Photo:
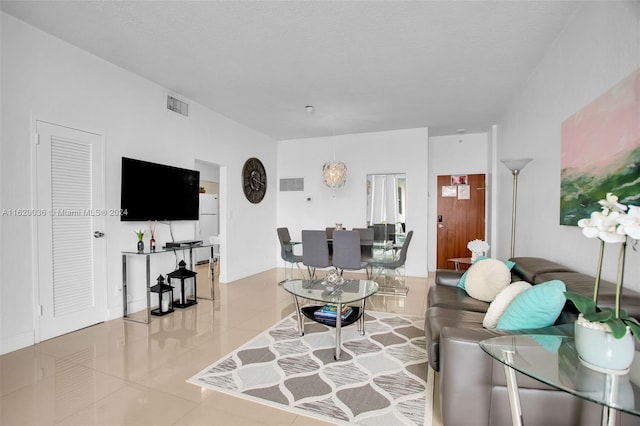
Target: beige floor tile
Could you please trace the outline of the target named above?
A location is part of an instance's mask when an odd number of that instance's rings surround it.
[[[6,355],[0,358],[1,396],[5,395],[50,376],[56,373],[56,359],[49,355],[38,352],[33,346],[28,348],[22,349]]]
[[[65,418],[58,425],[151,425],[159,426],[170,425],[198,406],[196,403],[188,400],[170,395],[164,392],[154,390],[144,386],[129,384],[118,391]]]
[[[227,284],[215,283],[215,300],[198,299],[198,304],[163,317],[152,317],[149,325],[117,319],[70,333],[0,357],[0,425],[130,425],[143,426],[219,424],[224,425],[324,425],[328,423],[255,402],[190,385],[186,380],[294,311],[293,297],[277,284],[285,277],[284,269],[276,269]],[[369,300],[366,309],[424,316],[428,287],[434,283],[431,278],[407,278],[409,292],[406,297],[375,296]],[[433,426],[439,426],[439,411],[436,407]]]
[[[2,412],[1,417],[1,425],[52,425],[77,412],[124,387],[125,382],[112,376],[107,375],[86,367],[64,360],[56,360],[53,374],[1,397]]]

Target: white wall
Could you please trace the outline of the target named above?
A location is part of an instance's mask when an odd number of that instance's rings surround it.
[[[455,174],[488,174],[487,156],[488,144],[488,133],[483,133],[429,137],[429,208],[428,221],[429,243],[429,271],[435,271],[437,264],[437,223],[436,219],[437,211],[437,176]],[[488,215],[485,220],[491,220]],[[491,198],[487,197],[487,204]],[[487,233],[487,239],[491,235]]]
[[[582,235],[578,227],[559,226],[561,123],[640,67],[640,2],[631,2],[586,2],[546,54],[545,58],[533,72],[520,93],[511,103],[505,113],[497,122],[497,131],[499,158],[530,157],[534,159],[523,171],[518,180],[518,211],[516,256],[544,256],[591,275],[595,273],[598,244],[596,240],[588,240]],[[501,164],[496,169],[499,174],[499,225],[505,229],[510,226],[511,186],[511,173]],[[628,249],[625,286],[640,290],[640,253]],[[617,247],[609,247],[605,254],[604,279],[615,280],[615,263],[617,259]],[[507,257],[509,253],[509,232],[500,232],[499,257]]]
[[[408,276],[427,276],[427,192],[428,132],[426,128],[336,136],[332,137],[282,141],[278,142],[278,178],[304,178],[304,192],[278,192],[277,226],[288,226],[293,240],[301,239],[301,229],[320,229],[340,223],[349,229],[366,226],[366,175],[374,173],[406,173],[407,195],[407,207],[406,220],[407,230],[413,230],[414,234],[408,254],[406,268]],[[331,190],[322,183],[322,165],[333,158],[334,145],[336,159],[344,162],[348,169],[347,182],[342,188]]]
[[[104,136],[106,148],[106,208],[120,208],[120,161],[122,155],[192,169],[196,158],[221,165],[221,189],[227,214],[221,222],[223,239],[224,279],[230,281],[275,267],[272,250],[277,239],[274,231],[276,220],[276,185],[269,189],[263,202],[255,206],[246,201],[241,190],[241,168],[247,157],[256,156],[262,160],[270,177],[276,175],[276,145],[275,141],[192,102],[188,119],[165,110],[163,103],[166,89],[74,47],[2,13],[1,18],[2,109],[1,150],[1,208],[32,208],[35,197],[32,191],[33,157],[31,140],[33,120],[43,119],[99,132]],[[33,344],[37,334],[34,307],[37,291],[34,277],[34,248],[32,244],[32,222],[28,218],[3,216],[1,220],[1,353]],[[133,229],[145,224],[120,222],[118,217],[110,217],[106,222],[109,319],[122,316],[120,251],[133,249],[135,242]],[[154,267],[165,273],[174,269],[174,256],[154,259]],[[176,225],[176,238],[189,237],[193,223]],[[157,241],[160,245],[169,238],[167,228],[159,225]],[[139,273],[141,285],[143,269],[133,264],[130,276]],[[135,298],[144,297],[142,291]]]

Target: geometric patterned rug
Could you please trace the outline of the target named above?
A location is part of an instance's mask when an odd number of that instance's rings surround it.
[[[305,336],[299,336],[295,314],[287,317],[239,348],[188,379],[189,383],[337,424],[378,425],[407,425],[430,426],[432,417],[433,372],[428,365],[423,328],[424,318],[380,312],[365,312],[365,336],[359,335],[356,324],[342,328],[342,352],[340,361],[333,360],[335,348],[335,329],[305,318]]]

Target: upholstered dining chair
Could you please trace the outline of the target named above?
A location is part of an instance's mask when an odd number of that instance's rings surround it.
[[[413,235],[413,231],[411,229],[406,235],[405,240],[401,248],[397,257],[393,259],[387,260],[374,261],[370,262],[371,267],[377,271],[375,277],[379,277],[380,275],[384,273],[385,279],[385,285],[386,283],[386,272],[390,270],[394,271],[396,273],[396,278],[401,278],[397,273],[398,269],[404,268],[407,254],[410,243]],[[402,277],[404,279],[404,272]]]
[[[361,253],[360,234],[358,231],[336,230],[333,234],[333,254],[332,263],[334,267],[338,269],[341,275],[346,270],[355,271],[365,269],[367,272],[367,278],[369,278],[369,270],[368,268],[369,262],[362,260]]]
[[[286,272],[285,273],[285,279],[288,280],[293,278],[293,264],[297,267],[303,277],[305,277],[300,267],[300,263],[302,263],[302,256],[294,254],[289,231],[287,227],[281,227],[277,228],[277,232],[281,248],[281,257],[285,262]],[[286,266],[287,264],[291,264],[291,270]]]
[[[373,252],[374,232],[374,228],[353,228],[353,230],[358,232],[360,237],[361,259],[364,261],[369,262],[373,260]]]
[[[316,268],[326,268],[331,266],[331,259],[329,255],[329,250],[326,232],[323,230],[302,230],[302,243],[303,247],[302,262],[308,269],[310,279],[316,279]]]

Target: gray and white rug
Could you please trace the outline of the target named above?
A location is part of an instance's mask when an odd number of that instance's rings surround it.
[[[335,345],[335,329],[306,320],[304,337],[299,336],[295,315],[289,316],[255,338],[187,380],[193,384],[338,424],[379,425],[409,425],[430,426],[432,420],[433,372],[428,366],[422,318],[379,312],[367,312],[365,318],[365,336],[359,335],[356,324],[342,328],[342,352],[340,361],[333,360]]]

